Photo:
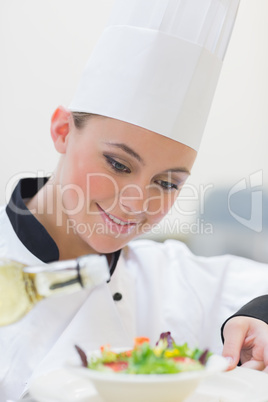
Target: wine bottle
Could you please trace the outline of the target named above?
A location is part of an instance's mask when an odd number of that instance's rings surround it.
[[[65,260],[52,263],[35,266],[26,266],[19,262],[7,259],[0,259],[0,326],[8,325],[19,320],[24,316],[40,301],[45,298],[57,295],[72,293],[83,288],[91,289],[107,281],[110,277],[109,267],[105,256],[93,255],[87,255],[71,260]]]

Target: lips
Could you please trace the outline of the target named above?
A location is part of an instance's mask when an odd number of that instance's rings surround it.
[[[126,221],[123,221],[118,218],[116,218],[116,217],[104,211],[104,213],[106,213],[106,214],[111,220],[117,224],[122,225],[122,226],[129,225],[130,223]]]
[[[104,216],[106,219],[104,220],[108,220],[107,219],[112,223],[116,224],[119,227],[123,229],[128,229],[134,227],[138,224],[137,222],[133,222],[120,219],[117,217],[109,213],[104,210],[97,204],[97,206],[100,211]]]

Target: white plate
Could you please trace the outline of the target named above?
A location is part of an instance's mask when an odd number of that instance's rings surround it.
[[[244,368],[237,368],[230,372],[218,374],[204,380],[199,386],[192,396],[186,399],[185,402],[268,402],[268,374]],[[97,394],[89,380],[79,378],[65,369],[58,369],[35,379],[30,386],[30,394],[39,402],[104,402]]]
[[[104,372],[93,370],[76,365],[69,366],[73,373],[83,379],[87,379],[93,383],[100,396],[107,402],[135,402],[143,400],[147,402],[161,402],[165,401],[172,402],[182,402],[193,393],[201,381],[203,379],[224,371],[228,365],[227,361],[223,356],[214,355],[210,356],[204,369],[200,370],[187,371],[173,374],[138,374],[140,375],[109,372]],[[91,356],[99,356],[100,350],[87,353],[88,359]],[[114,349],[115,352],[121,352],[123,349]]]

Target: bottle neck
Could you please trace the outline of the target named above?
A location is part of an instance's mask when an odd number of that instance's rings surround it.
[[[38,297],[47,297],[58,294],[71,293],[86,288],[90,289],[109,280],[110,275],[107,260],[105,256],[93,255],[87,255],[74,260],[66,260],[39,266],[24,268],[24,273],[32,275],[31,279],[32,279]]]

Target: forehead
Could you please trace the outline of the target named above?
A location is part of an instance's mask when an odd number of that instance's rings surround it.
[[[88,121],[84,129],[88,132],[92,134],[92,138],[97,142],[108,145],[111,144],[125,144],[138,154],[145,162],[153,156],[154,158],[158,160],[159,164],[165,161],[178,165],[185,165],[190,170],[193,164],[197,154],[197,152],[191,148],[183,144],[142,127],[119,120],[102,116],[93,115]]]

